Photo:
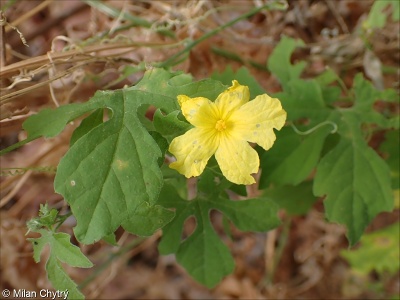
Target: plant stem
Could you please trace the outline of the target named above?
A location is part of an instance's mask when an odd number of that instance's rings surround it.
[[[287,244],[288,241],[291,222],[291,218],[284,220],[282,226],[282,231],[278,239],[278,245],[275,251],[275,253],[273,259],[271,263],[271,267],[268,271],[264,278],[260,283],[259,285],[260,287],[270,285],[273,281],[273,279],[277,268],[281,259],[283,252],[284,249]]]
[[[0,11],[0,67],[4,67],[6,64],[6,57],[5,38],[5,32],[6,18],[1,10]]]

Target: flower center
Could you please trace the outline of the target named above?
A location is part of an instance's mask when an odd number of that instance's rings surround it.
[[[223,120],[219,120],[216,122],[215,129],[217,129],[219,131],[224,131],[226,128],[227,127],[225,121]]]

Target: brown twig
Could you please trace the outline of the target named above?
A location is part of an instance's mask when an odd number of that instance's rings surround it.
[[[330,0],[325,0],[326,3],[328,7],[331,11],[336,19],[344,34],[349,34],[350,32],[348,28],[348,27],[343,18],[338,11],[335,5],[337,4]]]
[[[36,84],[32,87],[29,87],[18,90],[9,94],[7,94],[1,97],[0,104],[2,105],[9,102],[14,98],[21,95],[25,94],[34,89],[36,89],[42,86],[44,86],[54,81],[66,76],[70,74],[74,71],[81,68],[85,65],[89,63],[90,63],[90,61],[86,61],[86,62],[81,63],[74,66],[70,68],[63,72],[56,75],[50,79],[40,82]]]
[[[63,59],[67,59],[76,55],[83,54],[88,54],[94,52],[98,52],[106,50],[118,49],[140,47],[167,47],[170,45],[163,43],[158,43],[136,42],[131,42],[129,43],[121,43],[98,45],[90,46],[80,49],[76,49],[68,51],[57,53],[52,53],[52,58],[55,63],[66,63],[65,61],[60,61]],[[44,64],[49,63],[49,59],[47,55],[43,55],[41,56],[35,57],[18,62],[1,69],[0,76],[8,76],[14,73],[19,72],[19,70],[30,67],[30,68],[42,66]],[[110,57],[111,55],[109,54],[105,57]],[[177,44],[171,44],[172,46]],[[58,62],[55,60],[59,60]]]
[[[1,68],[5,66],[6,64],[6,58],[5,39],[5,28],[6,22],[7,24],[6,18],[1,10],[0,11],[0,66]]]

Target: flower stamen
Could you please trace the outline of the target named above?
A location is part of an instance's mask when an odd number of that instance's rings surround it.
[[[216,122],[215,129],[219,130],[217,131],[222,131],[226,129],[227,126],[226,125],[225,121],[221,119],[222,120],[219,120]]]

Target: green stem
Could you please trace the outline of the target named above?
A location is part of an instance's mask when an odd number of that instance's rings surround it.
[[[282,257],[283,251],[285,248],[288,242],[290,227],[292,219],[288,217],[288,220],[285,220],[283,224],[283,230],[278,240],[278,244],[275,257],[274,258],[273,267],[272,278],[275,274],[276,270],[280,261]]]
[[[53,231],[54,232],[56,232],[60,226],[64,223],[66,219],[70,217],[72,214],[72,212],[70,212],[65,215],[61,215],[63,216],[58,215],[57,225],[56,226]]]
[[[267,67],[265,65],[257,63],[257,62],[250,59],[246,60],[242,59],[239,55],[234,52],[229,51],[225,49],[214,46],[211,46],[211,51],[216,54],[231,60],[247,65],[249,65],[260,70],[267,71],[268,71]]]
[[[265,286],[272,283],[277,268],[282,257],[283,251],[285,248],[288,242],[290,228],[291,222],[291,218],[287,218],[289,219],[284,220],[282,226],[282,231],[278,240],[278,244],[272,263],[272,269],[270,273],[269,271],[264,278],[264,279],[260,285]]]

